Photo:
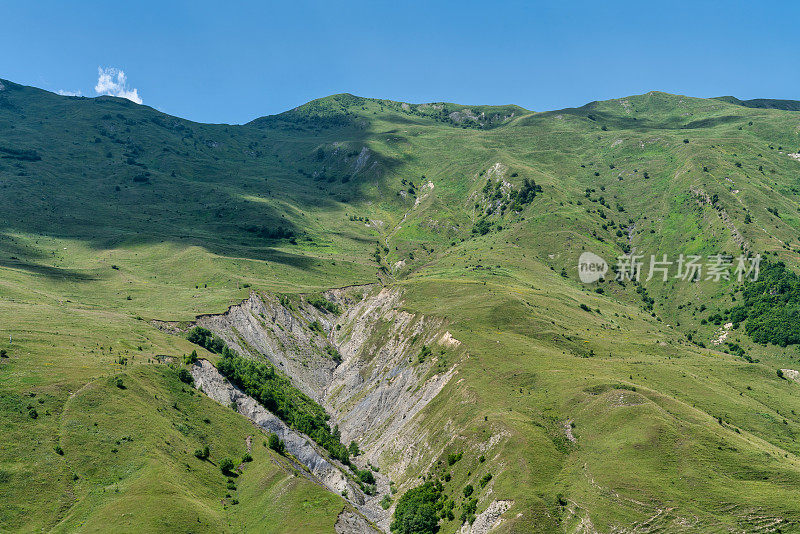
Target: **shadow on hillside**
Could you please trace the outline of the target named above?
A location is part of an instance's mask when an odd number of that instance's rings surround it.
[[[357,202],[365,198],[367,186],[372,188],[403,163],[373,152],[368,171],[355,172],[346,180],[322,183],[313,179],[317,149],[342,140],[357,150],[376,134],[367,126],[335,126],[305,123],[299,127],[255,128],[251,126],[207,125],[188,122],[118,98],[67,98],[9,83],[2,94],[7,105],[0,109],[0,120],[19,127],[0,131],[0,147],[6,149],[0,163],[0,232],[47,236],[79,240],[101,251],[124,242],[193,244],[218,255],[270,261],[302,269],[311,268],[315,260],[304,255],[290,253],[292,242],[315,237],[300,223],[308,218],[304,210],[340,210],[340,202]],[[81,278],[80,274],[46,266],[48,258],[34,258],[32,250],[12,250],[0,244],[0,254],[7,265],[50,277]],[[359,234],[339,234],[360,244]]]
[[[97,277],[78,271],[40,264],[32,263],[25,261],[0,258],[0,268],[5,268],[22,270],[32,274],[44,276],[53,279],[76,282],[86,282],[98,280]]]

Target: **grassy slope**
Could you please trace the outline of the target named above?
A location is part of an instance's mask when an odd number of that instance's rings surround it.
[[[271,524],[280,532],[308,506],[329,522],[342,507],[314,487],[289,479],[260,456],[239,482],[240,514],[221,508],[224,481],[213,468],[184,472],[197,442],[217,439],[221,449],[240,456],[247,426],[219,407],[186,395],[162,368],[145,363],[156,354],[181,355],[190,347],[151,328],[145,319],[187,319],[200,312],[217,312],[256,289],[294,291],[375,280],[374,243],[384,245],[383,264],[406,263],[396,275],[413,310],[446,316],[472,355],[459,366],[459,376],[419,419],[435,444],[450,441],[442,425],[460,429],[449,449],[465,451],[447,491],[454,496],[488,470],[496,475],[488,490],[480,490],[479,512],[494,498],[511,497],[517,502],[506,530],[546,530],[578,524],[586,512],[601,530],[644,520],[669,507],[663,521],[690,517],[697,529],[748,528],[756,515],[797,518],[797,385],[776,379],[774,368],[796,366],[796,350],[755,346],[736,331],[732,335],[760,364],[688,343],[686,331],[708,343],[716,330],[699,320],[729,305],[731,286],[650,282],[655,318],[631,288],[608,282],[601,297],[576,283],[576,257],[586,248],[612,259],[626,242],[650,254],[739,250],[715,209],[696,203],[691,188],[713,193],[757,252],[772,251],[796,268],[798,163],[784,155],[798,150],[797,113],[656,93],[542,114],[502,108],[482,129],[427,110],[341,95],[241,127],[197,125],[118,100],[65,98],[8,84],[0,98],[0,146],[38,150],[41,162],[0,161],[0,306],[15,340],[3,365],[4,428],[14,436],[2,459],[3,483],[11,496],[3,505],[3,525],[25,529],[98,524],[125,513],[140,522],[134,501],[164,494],[178,495],[170,518],[232,528]],[[494,163],[501,163],[511,184],[533,177],[545,191],[520,215],[491,216],[504,230],[473,238],[476,197]],[[104,438],[141,434],[111,455],[88,436],[92,401],[132,426]],[[145,393],[223,416],[232,430],[208,428],[164,403],[144,403]],[[291,227],[299,233],[296,242],[266,239],[246,230],[248,226]],[[127,391],[109,385],[120,355],[135,356]],[[477,445],[497,433],[505,435],[500,453],[479,464]],[[70,481],[79,450],[97,457],[98,470]],[[143,417],[170,432],[169,445],[137,426]],[[364,145],[371,150],[370,166],[352,173]],[[289,496],[282,511],[261,507],[277,494]],[[566,441],[561,424],[573,419],[577,444]],[[38,420],[27,417],[27,405],[44,399]],[[418,204],[405,192],[410,179],[422,193]],[[161,476],[182,482],[177,488],[153,484]],[[51,451],[55,443],[64,441],[64,458]],[[140,395],[141,402],[119,404],[126,395]],[[132,182],[146,171],[151,184]],[[434,182],[433,191],[418,188],[426,179]],[[619,224],[610,228],[598,208]],[[28,473],[37,485],[19,483]],[[570,503],[559,507],[557,493]]]

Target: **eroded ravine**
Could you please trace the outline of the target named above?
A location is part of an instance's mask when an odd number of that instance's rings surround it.
[[[328,457],[326,453],[232,385],[208,362],[202,360],[191,369],[196,383],[210,397],[226,406],[235,402],[238,411],[266,431],[275,433],[286,442],[288,450],[328,489],[346,497],[362,514],[387,533],[393,507],[385,511],[380,505],[381,498],[390,492],[389,480],[404,480],[409,470],[424,471],[426,462],[438,452],[427,450],[426,440],[420,434],[415,416],[430,403],[455,374],[454,363],[462,353],[461,343],[450,336],[443,319],[403,311],[400,290],[370,286],[356,286],[328,291],[321,296],[338,307],[337,313],[314,307],[305,296],[290,297],[253,292],[242,304],[231,306],[224,314],[199,316],[192,325],[158,324],[174,332],[197,326],[207,328],[223,339],[230,348],[247,357],[269,361],[290,378],[297,387],[321,404],[331,416],[331,426],[338,425],[342,443],[356,442],[363,453],[352,460],[358,467],[381,466],[380,472],[375,472],[376,494],[367,496],[348,476],[346,468]]]

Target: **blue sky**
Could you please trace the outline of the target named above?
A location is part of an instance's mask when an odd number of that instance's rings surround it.
[[[94,97],[99,67],[112,67],[125,71],[128,92],[135,90],[144,103],[168,113],[203,122],[243,123],[262,115],[281,112],[312,99],[340,92],[412,102],[447,101],[468,104],[517,104],[533,110],[554,109],[655,90],[705,97],[724,95],[800,99],[800,42],[795,5],[789,2],[641,2],[469,2],[318,2],[297,0],[289,2],[150,2],[20,2],[2,1],[0,25],[0,77],[53,91],[64,90]],[[120,91],[115,74],[104,90]]]

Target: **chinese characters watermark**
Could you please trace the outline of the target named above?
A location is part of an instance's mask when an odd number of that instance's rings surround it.
[[[693,282],[704,280],[717,282],[734,280],[741,283],[746,280],[757,281],[761,258],[759,254],[752,256],[741,255],[735,258],[731,255],[723,254],[713,254],[706,256],[681,254],[671,260],[667,254],[656,255],[630,254],[616,257],[617,261],[613,269],[616,281],[644,281],[659,280],[666,282],[671,279]],[[604,278],[609,269],[607,262],[599,256],[590,252],[583,252],[579,258],[578,271],[580,280],[585,283],[592,283]]]

